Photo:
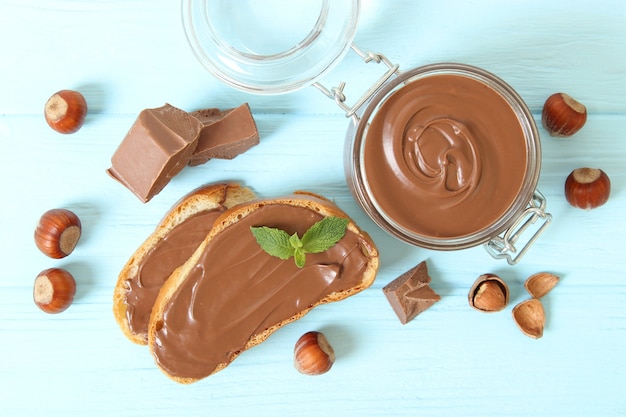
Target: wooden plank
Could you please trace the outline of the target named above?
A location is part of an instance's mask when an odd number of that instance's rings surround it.
[[[623,391],[626,374],[626,309],[625,266],[621,239],[625,234],[626,142],[622,136],[626,117],[626,28],[626,5],[608,1],[500,2],[398,1],[393,4],[364,0],[357,44],[383,52],[404,68],[448,59],[486,67],[512,84],[528,102],[538,123],[543,99],[561,88],[580,98],[590,109],[588,124],[572,139],[553,139],[541,127],[543,154],[539,189],[545,194],[554,222],[518,266],[491,259],[481,247],[455,252],[439,252],[411,247],[383,233],[357,206],[345,184],[343,165],[344,136],[350,123],[333,103],[312,88],[283,96],[252,96],[221,85],[194,60],[181,32],[178,2],[119,1],[9,0],[0,3],[0,143],[4,144],[0,157],[0,251],[6,268],[0,286],[0,416],[119,416],[282,415],[439,416],[462,415],[501,416],[623,416],[626,410]],[[332,199],[372,235],[381,251],[381,269],[374,286],[353,298],[315,309],[303,319],[276,332],[266,342],[243,354],[227,369],[192,386],[178,386],[157,370],[146,348],[129,343],[116,326],[111,311],[113,285],[121,267],[176,199],[203,183],[234,179],[252,187],[260,196],[278,196],[300,188],[320,193]],[[261,144],[231,161],[215,161],[185,170],[146,205],[105,174],[110,158],[141,109],[169,102],[190,111],[203,107],[231,107],[246,101],[250,103],[261,133]],[[442,300],[410,323],[402,327],[382,293],[382,286],[424,259]],[[74,254],[63,260],[52,260],[39,253],[32,240],[37,217],[53,206],[72,208],[82,219],[85,233]],[[528,297],[522,285],[528,275],[547,269],[563,279],[544,300],[548,319],[544,337],[534,341],[522,335],[511,318],[511,307]],[[587,212],[569,207],[563,196],[563,180],[573,168],[588,165],[604,168],[612,180],[613,193],[606,206]],[[49,130],[41,114],[46,98],[57,89],[83,87],[92,106],[85,126],[75,135],[63,136]],[[38,311],[32,300],[32,282],[39,271],[52,266],[67,267],[79,281],[76,303],[56,317]],[[300,334],[310,330],[324,330],[338,355],[336,365],[326,376],[307,378],[292,368],[292,348]],[[511,287],[511,303],[504,312],[486,315],[471,310],[466,295],[475,278],[486,271],[500,274]],[[327,78],[330,86],[347,79],[353,89],[367,84],[377,70],[351,56]]]

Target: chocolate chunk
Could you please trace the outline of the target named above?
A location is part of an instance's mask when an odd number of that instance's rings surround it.
[[[141,112],[111,159],[112,165],[107,171],[109,175],[124,185],[142,201],[146,202],[161,191],[169,181],[185,167],[196,148],[202,124],[197,118],[193,117],[186,112],[167,104],[160,108],[146,109]]]
[[[203,125],[198,142],[198,145],[189,162],[191,166],[202,164],[213,158],[224,159],[232,159],[255,145],[259,144],[259,134],[248,104],[246,103],[236,108],[222,111],[214,108],[196,111],[190,114],[198,119]]]
[[[189,113],[195,117],[202,122],[203,128],[210,125],[223,118],[228,113],[234,109],[222,110],[218,108],[206,108],[208,109],[199,110]]]
[[[442,298],[431,289],[429,285],[431,278],[428,274],[427,266],[425,260],[418,265],[400,276],[384,287],[383,291],[393,309],[403,325],[410,321]]]

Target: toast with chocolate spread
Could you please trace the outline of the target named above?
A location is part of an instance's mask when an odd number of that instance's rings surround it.
[[[251,200],[256,197],[251,190],[234,183],[228,184],[209,184],[196,189],[183,197],[167,212],[154,231],[133,254],[120,272],[114,291],[113,311],[116,321],[125,335],[132,341],[138,344],[147,344],[149,318],[155,301],[161,287],[174,270],[185,262],[204,239],[212,227],[214,222],[224,211],[237,204]]]
[[[374,282],[379,263],[378,251],[370,237],[363,231],[342,211],[330,201],[320,196],[300,192],[283,198],[254,200],[229,209],[218,218],[204,240],[184,264],[175,270],[162,287],[155,302],[150,319],[148,345],[157,365],[169,377],[179,383],[193,383],[225,368],[242,352],[262,342],[277,329],[302,317],[312,309],[322,304],[342,300],[367,288]],[[252,228],[265,227],[280,230],[300,236],[326,216],[347,219],[346,233],[329,249],[316,253],[307,253],[304,266],[297,266],[293,259],[281,259],[263,250],[253,235]]]

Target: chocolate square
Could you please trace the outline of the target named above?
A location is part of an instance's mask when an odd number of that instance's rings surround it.
[[[442,298],[430,288],[431,277],[428,275],[427,264],[423,261],[415,267],[398,277],[383,288],[383,292],[402,324],[406,324]]]
[[[169,181],[185,167],[196,148],[202,124],[197,118],[190,116],[187,112],[167,104],[160,108],[146,109],[141,112],[114,154],[111,159],[112,165],[107,171],[109,175],[124,185],[142,201],[146,202],[161,191]]]
[[[213,158],[222,159],[232,159],[259,143],[259,134],[248,104],[244,103],[239,107],[222,111],[214,108],[196,111],[189,113],[198,119],[203,125],[198,141],[198,145],[189,162],[191,166],[202,164]]]

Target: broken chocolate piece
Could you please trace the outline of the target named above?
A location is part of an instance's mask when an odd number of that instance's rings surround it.
[[[259,144],[259,134],[248,104],[244,103],[239,107],[222,111],[214,108],[196,111],[189,114],[198,119],[203,125],[198,141],[198,145],[189,162],[191,166],[202,164],[213,158],[224,159],[232,159],[255,145]]]
[[[124,185],[142,201],[146,202],[161,191],[169,181],[185,167],[196,148],[202,124],[197,118],[191,116],[186,112],[166,103],[162,108],[146,109],[141,112],[111,159],[112,165],[107,171],[109,175]]]
[[[429,284],[431,279],[428,273],[426,262],[424,261],[418,265],[397,278],[384,287],[383,291],[386,297],[402,324],[405,324],[430,307],[442,298],[430,288]]]

